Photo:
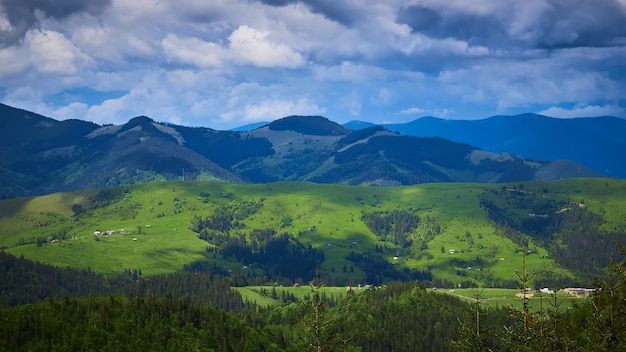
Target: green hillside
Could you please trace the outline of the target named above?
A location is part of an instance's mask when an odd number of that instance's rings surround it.
[[[322,280],[331,285],[377,283],[398,279],[421,278],[441,287],[473,284],[516,287],[515,270],[521,270],[524,258],[539,282],[587,283],[591,274],[603,274],[613,242],[626,232],[626,181],[609,179],[577,179],[542,183],[494,184],[442,183],[400,187],[369,187],[304,183],[240,184],[192,181],[184,182],[159,182],[107,189],[54,194],[32,198],[0,200],[0,246],[12,254],[60,266],[87,268],[104,273],[117,273],[129,268],[142,270],[143,275],[181,271],[222,271],[232,276],[237,283],[253,284],[307,282],[314,276],[313,267],[318,266]],[[590,265],[567,262],[567,252],[583,248],[602,260],[589,257]],[[581,221],[578,232],[586,244],[576,246],[575,221]],[[536,229],[555,229],[550,235]]]

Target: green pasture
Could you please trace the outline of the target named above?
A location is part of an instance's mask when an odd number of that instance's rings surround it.
[[[475,302],[476,297],[480,297],[481,307],[488,308],[505,308],[510,307],[518,310],[522,309],[523,298],[520,293],[520,289],[484,288],[458,288],[454,289],[436,289],[435,292],[439,293],[452,295],[466,301],[473,303]],[[558,307],[559,311],[564,311],[576,305],[584,302],[588,297],[588,295],[576,295],[557,290],[556,295],[556,302],[554,294],[545,293],[529,292],[529,309],[534,312],[554,310],[555,302]]]
[[[233,289],[240,293],[245,301],[249,301],[261,306],[269,306],[281,304],[281,297],[283,294],[288,295],[293,295],[296,299],[300,301],[313,296],[315,290],[310,286],[306,284],[298,287],[262,286],[233,287]],[[319,289],[320,294],[324,295],[329,298],[338,299],[346,296],[348,289],[347,287],[328,287],[324,286]],[[365,288],[353,287],[351,292],[356,293],[364,292]],[[277,299],[272,298],[273,292],[275,292]]]
[[[479,284],[487,279],[516,280],[515,272],[522,269],[524,259],[528,269],[546,277],[569,277],[571,273],[559,267],[547,255],[547,251],[532,242],[526,254],[493,226],[479,202],[479,196],[486,191],[521,185],[461,183],[443,183],[396,187],[377,187],[338,185],[324,185],[302,182],[286,182],[267,184],[238,184],[207,181],[146,183],[109,189],[116,197],[108,206],[92,208],[97,190],[53,194],[37,197],[0,200],[0,247],[12,254],[55,265],[86,268],[105,273],[114,273],[128,268],[141,269],[144,275],[180,271],[184,265],[206,257],[232,271],[242,270],[243,263],[228,262],[218,256],[206,256],[206,249],[212,246],[188,229],[192,216],[209,216],[218,206],[251,199],[264,204],[260,211],[245,219],[246,231],[269,228],[294,234],[302,241],[324,250],[326,258],[319,271],[326,277],[348,279],[355,284],[365,284],[365,274],[344,258],[351,252],[373,252],[375,246],[385,246],[384,257],[398,267],[432,271],[435,278],[446,279],[455,285],[467,281]],[[586,179],[548,182],[521,183],[524,190],[585,205],[590,210],[603,214],[607,220],[606,226],[626,229],[626,180]],[[412,247],[396,248],[391,244],[381,241],[361,220],[362,212],[409,209],[416,212],[422,220]],[[429,219],[440,226],[440,232],[432,238],[427,239],[421,235],[429,226]],[[86,211],[74,216],[77,206]],[[103,234],[107,231],[115,231],[110,237]],[[102,235],[94,236],[94,231],[100,231]]]
[[[481,289],[460,288],[452,289],[435,289],[430,288],[427,290],[442,294],[448,294],[470,303],[474,303],[478,291],[480,293],[481,307],[491,309],[504,308],[522,309],[523,298],[519,296],[521,290],[517,289],[485,288]],[[281,295],[286,294],[292,294],[299,301],[309,298],[313,295],[315,289],[306,285],[298,287],[262,286],[234,287],[232,288],[241,294],[244,300],[252,302],[260,306],[271,306],[281,304]],[[532,312],[549,311],[554,310],[555,299],[554,294],[531,292],[529,299],[529,306]],[[575,295],[560,291],[556,291],[556,303],[560,311],[564,311],[578,304],[583,303],[589,295]],[[346,296],[347,287],[322,287],[318,291],[330,298],[338,299]],[[356,294],[365,292],[365,288],[352,287],[352,292]]]

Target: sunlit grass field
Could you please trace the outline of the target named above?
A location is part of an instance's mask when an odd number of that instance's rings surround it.
[[[293,295],[299,301],[309,299],[313,296],[315,289],[307,283],[298,287],[262,286],[232,287],[242,295],[243,299],[255,303],[259,306],[268,306],[280,304],[282,295]],[[329,287],[323,286],[318,289],[319,295],[324,295],[330,299],[338,299],[347,295],[348,291],[348,287]],[[351,292],[357,294],[365,291],[365,288],[353,287]],[[275,291],[277,298],[271,298],[272,291]]]
[[[476,303],[476,297],[480,297],[480,304],[481,308],[493,309],[500,308],[521,310],[523,301],[519,289],[483,288],[473,288],[440,289],[426,288],[434,293],[451,295],[470,303]],[[245,301],[249,301],[261,306],[270,306],[281,304],[281,295],[290,294],[300,301],[311,298],[315,289],[308,285],[298,287],[264,286],[232,287],[240,293]],[[553,311],[555,306],[562,312],[584,302],[590,296],[572,294],[560,291],[556,291],[556,296],[548,293],[538,293],[533,291],[529,293],[528,302],[530,312],[546,312]],[[345,297],[348,292],[348,287],[321,287],[318,292],[334,299]],[[366,288],[352,287],[350,293],[358,294],[368,291]],[[272,298],[273,290],[276,298]]]
[[[486,211],[479,205],[479,196],[486,191],[510,186],[500,184],[444,183],[397,187],[376,187],[337,185],[324,185],[302,182],[290,182],[267,184],[238,184],[202,181],[158,182],[113,188],[117,198],[107,206],[92,209],[92,201],[99,191],[94,190],[46,195],[38,197],[0,200],[0,246],[8,253],[55,265],[87,268],[110,275],[128,268],[140,269],[144,275],[181,271],[184,265],[205,257],[234,272],[243,270],[242,264],[224,260],[219,256],[205,256],[210,244],[202,240],[189,227],[192,216],[209,216],[219,205],[251,199],[263,203],[261,210],[244,220],[247,229],[273,229],[294,234],[303,242],[324,250],[326,258],[319,271],[325,276],[348,280],[354,284],[365,284],[365,274],[353,267],[345,258],[351,251],[363,253],[373,252],[375,246],[386,245],[360,220],[363,212],[403,209],[415,210],[422,220],[431,218],[442,227],[440,233],[428,242],[426,248],[408,247],[384,252],[385,258],[398,267],[431,271],[435,278],[446,279],[455,284],[468,280],[479,284],[489,279],[516,280],[515,272],[522,269],[524,257],[518,246],[501,234],[487,218]],[[548,197],[573,202],[583,202],[589,210],[604,214],[607,227],[626,228],[626,180],[585,179],[550,182],[523,183],[525,191],[534,192],[549,189]],[[557,265],[548,257],[546,250],[531,242],[529,247],[533,250],[525,258],[527,269],[565,277],[572,274]],[[75,217],[76,206],[86,211]],[[110,235],[105,235],[106,231],[115,231]]]
[[[435,292],[452,295],[460,298],[468,302],[475,303],[478,296],[480,300],[480,306],[486,308],[510,308],[522,310],[523,297],[518,289],[484,288],[458,288],[456,289],[437,289]],[[563,291],[556,291],[555,294],[547,293],[538,293],[533,290],[527,296],[530,310],[534,312],[544,311],[543,312],[553,311],[555,306],[560,311],[564,311],[576,305],[581,304],[590,296],[588,294],[584,295],[571,294]]]

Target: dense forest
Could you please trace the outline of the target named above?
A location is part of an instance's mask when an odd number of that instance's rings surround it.
[[[163,296],[167,294],[173,294],[177,296],[189,295],[194,303],[201,304],[209,304],[227,310],[239,310],[251,306],[249,302],[244,302],[241,296],[237,292],[230,289],[231,280],[225,276],[208,272],[202,274],[187,272],[154,275],[149,277],[143,277],[141,271],[129,269],[114,275],[107,276],[88,270],[79,270],[67,267],[61,268],[34,262],[22,257],[18,258],[0,250],[0,306],[15,306],[52,299],[72,298],[86,296],[116,295],[141,296],[151,293]]]
[[[557,201],[550,198],[546,188],[540,194],[524,190],[521,185],[515,188],[508,188],[504,187],[500,190],[495,189],[481,195],[480,204],[488,213],[489,219],[501,228],[503,234],[512,240],[522,248],[529,248],[529,239],[548,249],[549,255],[559,264],[573,271],[580,280],[581,285],[592,280],[595,274],[607,269],[609,265],[609,254],[615,251],[615,242],[626,237],[626,233],[621,229],[602,229],[604,221],[602,215],[587,210],[584,203],[578,202]],[[621,260],[620,253],[616,253],[616,260]]]
[[[274,282],[283,282],[288,285],[294,282],[307,282],[313,279],[316,269],[324,260],[324,251],[314,248],[309,244],[304,244],[291,234],[286,232],[278,233],[273,229],[252,229],[247,233],[237,231],[247,228],[241,221],[257,212],[263,205],[262,199],[258,201],[250,200],[233,202],[217,207],[213,213],[205,217],[193,216],[191,220],[190,229],[198,234],[199,238],[205,240],[213,245],[212,251],[219,254],[225,258],[234,259],[243,265],[261,269],[264,274],[259,274],[255,280],[242,282],[242,284]],[[207,266],[198,261],[188,266],[190,271],[204,271]],[[283,226],[290,222],[290,218],[284,218]]]
[[[145,279],[137,272],[129,270],[116,292],[112,292],[111,281],[88,271],[80,272],[38,264],[2,253],[1,278],[6,283],[10,278],[35,277],[41,287],[49,287],[48,293],[35,296],[28,293],[36,285],[23,283],[3,289],[0,313],[0,351],[58,351],[62,350],[145,351],[410,351],[616,351],[626,349],[626,262],[611,262],[607,280],[595,280],[595,290],[588,299],[568,310],[559,310],[560,300],[555,294],[539,307],[522,295],[520,308],[486,308],[482,306],[482,291],[476,288],[473,302],[461,301],[456,297],[425,288],[419,281],[391,282],[383,286],[365,288],[342,299],[330,299],[321,293],[322,283],[314,279],[303,301],[285,300],[283,304],[256,308],[249,304],[219,304],[222,299],[229,300],[229,279],[216,275],[186,273]],[[80,292],[71,285],[80,278],[87,278],[94,291],[89,293]],[[530,275],[521,267],[518,278],[521,292],[528,286]],[[23,294],[31,298],[30,303],[12,301],[6,297]],[[201,298],[204,291],[218,291],[221,298]]]

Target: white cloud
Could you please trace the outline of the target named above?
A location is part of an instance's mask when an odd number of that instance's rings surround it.
[[[220,45],[213,43],[203,41],[197,38],[180,38],[173,34],[168,34],[161,43],[167,59],[171,61],[194,65],[200,67],[217,67],[222,66],[223,49]]]
[[[284,44],[272,42],[268,39],[269,32],[255,29],[242,24],[228,37],[230,44],[231,56],[240,63],[248,63],[260,67],[275,67],[296,68],[304,65],[304,57],[299,53],[294,51],[288,46]]]
[[[405,115],[420,115],[424,116],[428,115],[442,118],[446,117],[455,113],[454,109],[443,108],[431,109],[423,109],[419,107],[412,107],[400,111],[400,114]]]
[[[423,114],[427,111],[423,109],[418,107],[412,107],[400,111],[400,113],[404,115],[415,114]]]
[[[44,75],[56,75],[65,76],[79,74],[81,70],[93,64],[93,60],[83,53],[60,33],[46,30],[31,30],[26,35],[23,42],[18,46],[11,47],[0,49],[0,62],[2,66],[2,70],[0,70],[0,77],[23,73],[28,70],[31,75],[33,70]]]
[[[471,67],[454,70],[445,70],[438,76],[438,81],[449,94],[460,96],[462,101],[469,102],[483,101],[488,100],[496,103],[499,110],[504,111],[511,108],[529,106],[533,104],[551,104],[555,105],[564,102],[572,102],[587,103],[604,99],[619,99],[620,85],[604,72],[589,69],[583,70],[578,66],[572,67],[568,61],[557,60],[550,58],[543,58],[534,60],[518,61],[509,59],[497,61],[493,59],[482,63],[478,63]]]
[[[471,46],[466,41],[450,38],[439,39],[429,37],[422,34],[418,33],[398,40],[398,50],[404,54],[409,56],[414,55],[419,55],[430,54],[468,56],[487,56],[491,51],[485,46]]]
[[[13,89],[7,94],[3,100],[5,104],[16,106],[34,106],[33,102],[40,101],[42,97],[40,92],[34,88],[29,86],[20,86]],[[34,111],[40,113],[40,111]]]
[[[626,117],[626,109],[622,107],[614,105],[587,105],[583,106],[576,106],[570,109],[554,106],[548,108],[537,113],[539,114],[552,117],[563,118],[589,117],[606,116]]]
[[[26,70],[30,64],[28,60],[26,55],[27,51],[20,47],[9,47],[5,48],[0,48],[0,63],[2,64],[2,68],[0,71],[0,78],[20,73]]]
[[[457,112],[478,117],[543,109],[562,115],[577,113],[617,114],[626,103],[622,94],[626,89],[626,33],[619,25],[626,16],[617,1],[598,6],[591,0],[583,0],[570,7],[566,0],[530,0],[524,3],[507,0],[409,0],[287,1],[285,6],[269,6],[270,1],[230,0],[112,0],[111,6],[100,12],[72,12],[71,16],[37,18],[37,28],[26,32],[22,41],[0,48],[0,101],[60,118],[78,115],[101,123],[124,122],[134,115],[148,115],[158,120],[214,127],[231,127],[245,121],[291,114],[328,114],[329,118],[392,119],[414,114],[454,117]],[[400,15],[408,6],[434,16],[432,22],[400,21]],[[11,30],[8,17],[0,10],[0,31]],[[542,44],[556,46],[545,50]]]
[[[148,19],[152,22],[156,19],[158,19],[159,23],[166,24],[174,20],[171,16],[170,7],[176,7],[175,2],[164,0],[113,0],[112,5],[108,12],[121,25],[128,27],[132,27],[138,24],[145,24]]]
[[[249,122],[269,120],[274,120],[283,117],[293,115],[316,115],[323,114],[325,110],[320,107],[306,98],[301,98],[295,101],[283,100],[279,99],[264,101],[259,104],[245,106],[244,111],[243,121]]]
[[[6,15],[2,10],[4,9],[0,6],[0,32],[5,31],[9,31],[14,29],[14,28],[9,21]]]
[[[39,31],[38,30],[28,32],[25,40],[33,56],[31,64],[35,69],[45,74],[51,74],[70,75],[78,73],[78,71],[93,62],[90,58],[83,53],[60,33],[51,31]]]
[[[82,103],[78,102],[73,102],[68,105],[57,109],[52,112],[51,116],[54,116],[55,119],[65,120],[66,119],[83,119],[88,112],[88,108],[87,104]]]

